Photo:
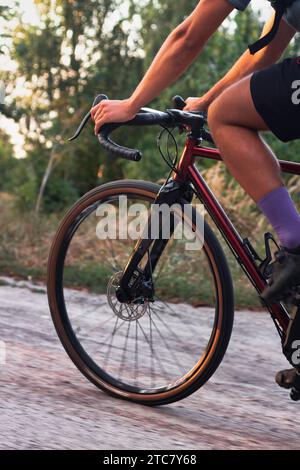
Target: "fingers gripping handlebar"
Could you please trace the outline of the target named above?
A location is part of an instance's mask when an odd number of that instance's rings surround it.
[[[173,100],[175,109],[167,110],[167,112],[162,112],[154,109],[146,108],[141,109],[134,119],[125,123],[111,123],[103,125],[98,135],[99,143],[108,151],[130,161],[139,161],[142,156],[141,152],[136,149],[131,149],[117,144],[110,139],[110,134],[122,125],[136,126],[147,125],[163,125],[167,127],[181,126],[185,125],[189,126],[193,129],[202,129],[201,132],[205,133],[205,139],[212,142],[210,134],[203,129],[206,119],[205,113],[193,113],[181,111],[186,105],[183,99],[179,96],[175,96]],[[73,137],[69,139],[71,141],[77,138],[91,118],[91,112],[89,112],[82,121]],[[93,107],[102,101],[108,99],[106,95],[100,94],[94,99]]]
[[[99,143],[109,152],[118,154],[121,157],[127,160],[132,161],[141,161],[142,155],[140,151],[136,149],[131,149],[117,144],[110,139],[109,136],[116,129],[122,125],[120,124],[106,124],[102,126],[98,136]],[[100,103],[102,100],[106,100],[109,98],[105,95],[101,94],[96,97],[93,104],[93,107]]]
[[[135,149],[131,149],[124,147],[120,146],[112,141],[108,136],[122,124],[115,124],[105,124],[101,129],[98,135],[99,142],[107,151],[112,153],[116,153],[123,158],[129,160],[134,161],[138,161],[141,159],[142,155],[140,151]],[[91,118],[91,111],[85,117],[81,123],[79,127],[73,137],[69,139],[70,141],[74,140],[78,137],[85,126]],[[103,100],[109,99],[106,95],[100,94],[95,99],[93,103],[93,107],[100,103]]]
[[[181,96],[177,95],[173,98],[173,101],[175,109],[182,110],[183,110],[186,105],[186,103]],[[202,129],[202,138],[206,141],[211,143],[214,144],[213,138],[212,137],[210,133],[204,129]],[[207,121],[207,114],[206,112],[202,112],[202,115],[205,120],[206,123]]]

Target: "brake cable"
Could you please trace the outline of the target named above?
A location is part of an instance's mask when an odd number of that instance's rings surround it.
[[[166,164],[170,169],[170,173],[168,177],[167,176],[167,181],[168,181],[172,173],[173,172],[178,173],[177,167],[178,157],[178,145],[172,131],[174,131],[175,128],[170,129],[162,125],[161,124],[162,129],[157,138],[157,146],[161,156],[165,162]],[[165,134],[166,132],[167,134],[166,151],[166,155],[164,152],[162,148],[162,138]],[[170,142],[171,138],[175,147],[175,155],[173,158],[170,151]]]

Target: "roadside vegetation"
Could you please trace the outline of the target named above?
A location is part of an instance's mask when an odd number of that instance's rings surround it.
[[[75,144],[67,142],[81,118],[88,110],[96,94],[104,93],[113,98],[124,98],[130,94],[142,76],[165,37],[199,1],[197,0],[128,1],[126,9],[122,0],[88,0],[76,2],[76,7],[72,0],[36,1],[40,16],[39,25],[25,24],[16,4],[15,12],[6,12],[6,26],[5,37],[0,37],[0,52],[6,54],[16,67],[16,74],[1,70],[0,79],[6,84],[7,98],[5,107],[1,107],[2,114],[17,124],[24,141],[21,156],[18,147],[13,146],[3,119],[0,132],[0,274],[44,281],[49,248],[60,219],[71,204],[93,187],[108,181],[125,178],[136,178],[159,182],[169,173],[155,146],[157,128],[143,132],[133,129],[120,129],[117,138],[123,145],[138,147],[145,157],[139,164],[125,162],[108,155],[100,148],[90,127]],[[261,29],[260,16],[250,9],[238,15],[234,15],[213,37],[201,56],[178,83],[161,95],[151,106],[161,109],[170,108],[172,95],[200,96],[226,72],[251,41],[256,39]],[[263,233],[269,229],[256,207],[232,179],[221,163],[200,162],[199,166],[206,176],[211,186],[243,236],[247,236],[263,256]],[[82,270],[69,269],[67,276],[69,285],[79,289],[83,284],[94,291],[104,291],[106,272],[92,256],[91,263]],[[225,246],[236,286],[236,304],[240,307],[256,307],[260,305],[248,281]],[[268,141],[280,159],[300,161],[300,142],[284,145],[271,136],[267,136]],[[175,299],[178,288],[189,297],[189,277],[183,272],[177,279],[168,295]],[[294,176],[287,181],[295,200],[299,202],[300,182]],[[288,54],[299,55],[299,38],[290,47]],[[191,302],[197,305],[197,298],[192,297]],[[179,143],[182,149],[182,137]]]

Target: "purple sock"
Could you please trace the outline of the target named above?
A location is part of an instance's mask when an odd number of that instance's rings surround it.
[[[292,250],[296,248],[300,248],[300,217],[295,205],[290,196],[288,190],[283,186],[272,191],[258,201],[258,206],[267,218],[278,236],[281,244],[284,247]]]

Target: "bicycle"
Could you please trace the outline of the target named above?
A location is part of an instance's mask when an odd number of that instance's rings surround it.
[[[171,172],[163,186],[149,182],[137,180],[114,181],[100,186],[87,193],[69,210],[60,225],[50,250],[48,268],[48,299],[55,328],[66,351],[75,365],[93,384],[113,396],[147,405],[163,405],[185,398],[205,384],[220,365],[230,340],[234,315],[234,293],[231,275],[224,252],[212,227],[218,230],[259,295],[270,278],[272,267],[271,243],[277,244],[270,233],[265,234],[266,257],[262,259],[257,253],[248,238],[242,238],[195,165],[197,157],[222,161],[219,151],[211,146],[204,147],[203,142],[214,143],[203,112],[183,112],[184,102],[178,95],[174,100],[174,108],[164,112],[144,107],[131,122],[119,124],[108,124],[102,127],[98,136],[99,142],[110,153],[135,162],[141,159],[141,151],[120,146],[110,139],[110,134],[121,126],[161,125],[171,140],[174,129],[187,132],[186,143],[180,159],[168,160]],[[171,218],[170,237],[162,237],[164,222],[162,215],[158,238],[142,231],[133,248],[133,242],[124,236],[114,239],[98,240],[95,234],[99,213],[107,204],[116,210],[115,215],[120,216],[120,199],[125,196],[130,209],[140,202],[147,208],[148,228],[154,208],[177,206]],[[296,290],[289,301],[262,305],[269,311],[280,337],[284,355],[292,363],[293,343],[299,330],[298,299],[299,295]],[[196,255],[184,249],[182,240],[175,239],[175,229],[180,221],[185,223],[193,236],[202,242],[202,248]],[[201,201],[212,222],[203,221],[204,235],[197,226],[197,209],[191,204],[194,197]],[[280,160],[282,172],[300,174],[300,164]],[[71,141],[77,138],[91,117],[88,112]],[[300,399],[300,387],[295,383],[291,393],[292,400]],[[116,222],[118,235],[124,227],[122,219]],[[107,96],[100,95],[94,100],[94,106]],[[78,290],[69,290],[68,285],[78,284]],[[189,215],[182,209],[187,205],[192,208]]]

